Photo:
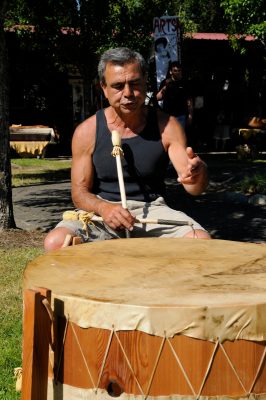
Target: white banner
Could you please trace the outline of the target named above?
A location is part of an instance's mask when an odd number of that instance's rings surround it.
[[[177,61],[181,63],[181,31],[179,21],[177,16],[164,16],[160,17],[155,17],[153,20],[153,31],[155,51],[155,55],[157,78],[157,85],[158,89],[162,80],[166,78],[169,66],[169,61]]]

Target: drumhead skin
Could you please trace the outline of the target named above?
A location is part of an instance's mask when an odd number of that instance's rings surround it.
[[[240,339],[262,341],[266,340],[266,246],[255,244],[215,240],[147,238],[143,239],[120,239],[90,243],[65,248],[36,258],[25,268],[23,283],[24,289],[40,287],[51,289],[53,301],[60,299],[64,302],[63,311],[57,310],[58,314],[62,313],[79,326],[85,328],[92,327],[105,329],[126,330],[137,330],[159,336],[172,337],[178,333],[196,338],[213,341],[219,341]]]

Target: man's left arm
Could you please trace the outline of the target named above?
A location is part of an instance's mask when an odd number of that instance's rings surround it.
[[[164,132],[164,142],[167,146],[169,157],[178,175],[178,180],[184,187],[186,191],[192,195],[199,195],[208,187],[208,175],[206,163],[195,153],[191,147],[187,147],[185,138],[185,134],[181,126],[170,118]]]
[[[186,191],[192,195],[198,195],[202,193],[206,189],[208,185],[208,175],[207,166],[205,162],[195,153],[191,147],[187,147],[185,151],[187,155],[187,165],[180,169],[178,173],[178,180],[184,187]]]
[[[176,171],[178,176],[178,180],[184,187],[187,192],[195,196],[200,194],[208,187],[208,175],[207,166],[203,160],[195,153],[191,147],[187,147],[186,135],[184,130],[174,117],[168,116],[162,112],[158,112],[158,119],[162,136],[162,142]]]

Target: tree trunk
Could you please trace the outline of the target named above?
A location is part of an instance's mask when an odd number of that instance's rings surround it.
[[[9,139],[9,108],[8,85],[8,77],[7,68],[8,62],[4,28],[3,27],[3,22],[7,3],[6,0],[2,0],[0,7],[0,230],[16,228],[13,211],[12,195],[11,174],[10,152]]]

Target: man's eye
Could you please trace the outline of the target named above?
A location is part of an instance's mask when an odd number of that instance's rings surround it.
[[[118,85],[114,85],[113,88],[117,90],[121,90],[125,87],[124,86],[123,84],[116,84]]]

